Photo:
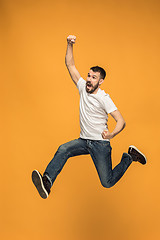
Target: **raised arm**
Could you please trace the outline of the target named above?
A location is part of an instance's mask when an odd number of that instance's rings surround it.
[[[80,77],[81,77],[78,71],[75,66],[73,54],[73,44],[75,44],[76,38],[75,36],[71,35],[69,35],[67,39],[67,49],[65,59],[65,63],[71,77],[74,83],[77,85],[77,83]]]

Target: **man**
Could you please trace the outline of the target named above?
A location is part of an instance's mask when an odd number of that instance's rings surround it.
[[[67,48],[65,60],[67,68],[73,81],[79,90],[80,98],[80,125],[81,129],[80,138],[77,139],[64,144],[59,147],[54,157],[48,165],[43,175],[43,177],[36,169],[32,173],[32,180],[41,197],[45,199],[48,197],[51,188],[57,176],[61,171],[68,158],[79,155],[90,154],[94,163],[102,185],[107,188],[114,186],[119,180],[133,161],[137,161],[142,164],[146,164],[146,158],[135,146],[130,146],[127,153],[124,152],[120,163],[112,170],[111,152],[110,140],[123,130],[125,126],[125,122],[121,114],[111,99],[110,96],[99,88],[105,79],[106,73],[104,69],[98,66],[90,68],[86,81],[81,77],[75,66],[73,55],[73,43],[74,45],[77,37],[70,35],[67,39]],[[108,113],[115,119],[116,123],[115,129],[111,132],[107,128]]]

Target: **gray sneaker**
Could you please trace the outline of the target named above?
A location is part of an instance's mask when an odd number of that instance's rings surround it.
[[[36,170],[35,169],[32,173],[32,179],[33,183],[37,189],[41,197],[44,199],[48,198],[48,196],[50,192],[51,184],[46,176],[41,177],[43,176]]]
[[[147,163],[147,160],[144,154],[139,151],[135,146],[131,145],[130,147],[129,145],[128,153],[132,158],[133,161],[136,161],[144,165],[145,164]]]

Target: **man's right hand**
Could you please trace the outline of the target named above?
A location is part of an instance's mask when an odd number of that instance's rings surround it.
[[[67,42],[68,42],[66,54],[65,59],[65,61],[67,68],[74,83],[77,85],[78,81],[80,78],[81,77],[78,71],[75,66],[73,54],[73,44],[75,44],[76,38],[77,37],[73,35],[69,35],[67,38]]]
[[[75,44],[76,38],[77,37],[73,35],[69,35],[67,38],[68,45],[69,44]]]

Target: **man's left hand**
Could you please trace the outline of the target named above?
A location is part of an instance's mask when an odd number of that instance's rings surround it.
[[[112,133],[108,132],[110,131],[108,130],[109,131],[105,130],[102,132],[102,138],[105,139],[112,139],[114,137]]]

